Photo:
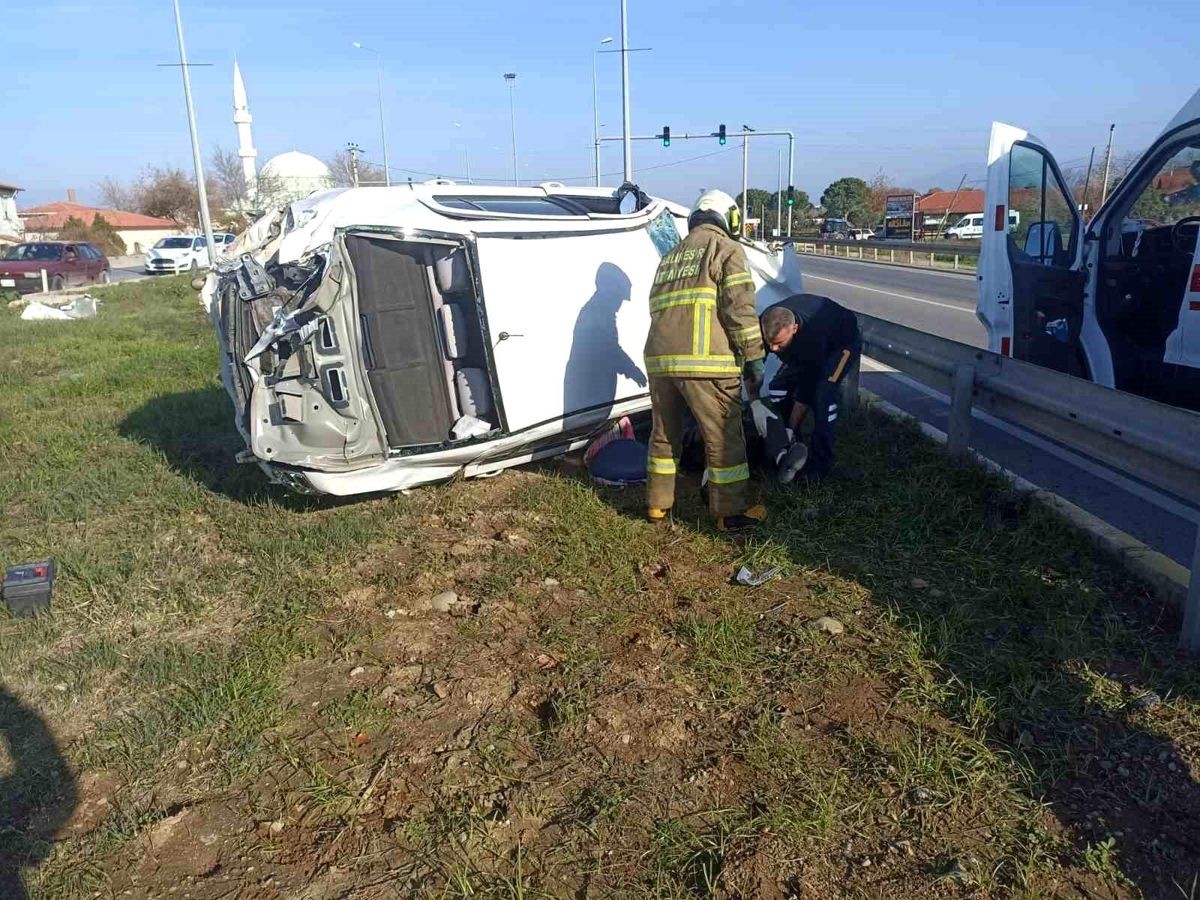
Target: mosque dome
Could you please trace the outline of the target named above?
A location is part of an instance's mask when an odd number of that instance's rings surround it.
[[[295,150],[282,153],[271,158],[261,167],[260,178],[270,182],[269,191],[277,201],[290,202],[307,196],[315,191],[325,190],[334,187],[334,179],[328,166],[316,157]]]

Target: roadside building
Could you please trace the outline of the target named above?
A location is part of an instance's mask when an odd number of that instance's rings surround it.
[[[0,183],[0,247],[20,243],[23,239],[24,227],[17,210],[15,194],[24,189],[10,184]]]
[[[20,211],[27,240],[47,240],[55,238],[68,219],[73,216],[89,226],[98,214],[115,229],[130,254],[142,254],[162,238],[185,233],[174,221],[125,211],[93,207],[70,201],[55,201]]]
[[[964,189],[956,193],[952,191],[935,191],[917,199],[915,230],[927,236],[931,233],[938,235],[947,227],[954,225],[964,215],[983,214],[985,191],[977,189]]]

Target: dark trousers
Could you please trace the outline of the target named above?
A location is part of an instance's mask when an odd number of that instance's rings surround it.
[[[809,448],[809,457],[804,469],[804,476],[812,478],[822,478],[830,472],[834,463],[834,435],[839,413],[841,383],[849,372],[859,364],[861,353],[861,337],[856,332],[852,339],[832,350],[825,359],[800,367],[785,364],[770,383],[769,390],[773,393],[785,393],[786,397],[780,413],[785,423],[790,416],[794,404],[798,402],[810,408],[814,415],[814,428]],[[768,429],[767,451],[772,460],[781,447],[779,434],[782,429]]]

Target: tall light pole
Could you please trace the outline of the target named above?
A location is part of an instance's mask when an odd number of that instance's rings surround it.
[[[207,195],[202,165],[202,160],[195,117],[179,4],[178,0],[174,0],[174,10],[183,83],[197,187],[200,218],[206,241],[207,254],[210,268],[215,266],[215,256],[214,241],[208,207]]]
[[[377,89],[382,146],[385,178],[385,185],[390,187],[390,172],[384,113],[382,81],[382,68],[381,55],[379,51],[355,41],[353,47],[375,54],[377,64]]]
[[[621,0],[621,44],[623,110],[624,182],[632,182],[633,178],[630,101],[630,93],[628,63],[627,0]]]
[[[755,131],[747,125],[743,124],[743,174],[742,182],[743,186],[742,197],[742,214],[741,214],[743,233],[749,209],[748,204],[748,134]]]
[[[471,179],[468,147],[465,138],[463,141],[463,154],[465,170],[466,181],[468,184],[472,183]],[[455,128],[460,129],[462,128],[462,124],[458,122],[454,122],[453,124]]]
[[[592,58],[593,92],[594,146],[594,181],[596,187],[600,186],[600,153],[597,79],[596,62],[599,51],[594,49]],[[613,42],[613,37],[605,37],[600,40],[601,46]]]
[[[782,153],[781,149],[777,151],[777,201],[776,236],[782,236]]]
[[[516,73],[509,72],[504,74],[504,78],[509,87],[510,97],[510,114],[512,138],[513,173],[513,180],[514,186],[520,187],[518,163],[517,142],[515,120],[515,104],[514,95],[515,81],[517,77]]]

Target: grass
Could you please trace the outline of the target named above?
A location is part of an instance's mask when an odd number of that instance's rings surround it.
[[[283,493],[233,457],[241,447],[219,379],[211,327],[182,278],[107,288],[97,320],[24,324],[0,307],[0,560],[55,557],[60,570],[51,617],[0,623],[0,888],[21,872],[32,897],[76,898],[208,884],[200,871],[170,870],[133,882],[155,828],[181,814],[191,823],[158,862],[182,865],[203,851],[189,841],[211,833],[230,887],[248,892],[264,878],[299,892],[317,859],[349,896],[389,883],[400,895],[473,897],[869,895],[885,882],[890,896],[1187,896],[1200,864],[1189,823],[1199,811],[1200,678],[1143,588],[1113,569],[1046,509],[1019,503],[997,479],[949,461],[911,427],[859,411],[839,440],[839,454],[866,472],[863,481],[770,492],[768,528],[743,544],[713,532],[692,490],[681,490],[678,528],[656,529],[640,521],[640,492],[599,490],[557,467],[348,503]],[[779,578],[751,591],[730,582],[740,565],[783,567]],[[415,612],[430,595],[452,587],[465,602],[453,616]],[[830,638],[807,627],[824,614],[841,619],[846,633]]]

